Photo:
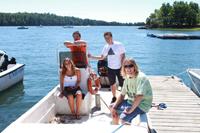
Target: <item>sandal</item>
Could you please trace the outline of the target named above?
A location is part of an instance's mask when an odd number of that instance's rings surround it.
[[[76,115],[76,119],[79,120],[81,119],[80,115]]]

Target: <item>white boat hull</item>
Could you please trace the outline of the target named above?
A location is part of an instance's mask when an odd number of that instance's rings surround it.
[[[8,67],[8,69],[2,72],[0,72],[0,91],[2,91],[9,88],[10,87],[19,82],[23,80],[24,72],[24,66],[26,65],[22,64],[14,64],[16,65],[12,65],[11,67]]]
[[[81,120],[70,120],[62,124],[55,124],[50,122],[55,118],[56,114],[71,114],[66,97],[62,98],[59,97],[60,89],[59,85],[58,85],[42,99],[35,105],[24,114],[5,129],[2,133],[12,133],[17,132],[21,133],[34,132],[39,132],[44,131],[49,133],[62,132],[72,132],[76,133],[81,132],[85,132],[106,133],[106,132],[110,133],[114,131],[126,133],[132,132],[143,133],[148,133],[148,127],[146,114],[138,116],[140,122],[132,126],[120,125],[110,125],[111,119],[110,112],[108,108],[106,107],[104,102],[110,102],[111,96],[111,91],[100,91],[101,98],[106,101],[101,102],[101,110],[95,111],[95,97],[88,92],[85,97],[81,106]],[[82,77],[81,78],[81,83],[80,87],[83,88],[87,86],[86,82],[88,75],[87,70],[82,69],[81,72]]]
[[[200,69],[188,69],[187,71],[191,80],[193,84],[193,87],[191,88],[194,93],[198,96],[200,97]]]

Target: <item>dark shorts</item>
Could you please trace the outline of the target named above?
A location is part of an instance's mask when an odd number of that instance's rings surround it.
[[[117,77],[119,82],[119,86],[122,87],[123,86],[123,82],[124,80],[122,76],[121,75],[120,70],[122,69],[112,69],[108,68],[108,78],[110,83],[110,87],[111,86],[116,83],[116,75]]]
[[[74,97],[75,98],[77,94],[82,94],[82,99],[84,99],[85,95],[82,91],[80,87],[76,88],[69,87],[65,87],[63,93],[63,94],[66,98],[68,95],[73,95]]]
[[[129,123],[131,123],[132,119],[136,117],[138,114],[142,114],[146,112],[142,111],[138,106],[132,113],[128,114],[127,114],[123,112],[125,110],[123,109],[130,108],[131,108],[132,105],[127,102],[129,101],[125,100],[116,108],[118,114],[120,117],[120,119]]]

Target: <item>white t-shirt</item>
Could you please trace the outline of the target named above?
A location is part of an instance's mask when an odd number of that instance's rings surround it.
[[[120,69],[121,67],[121,54],[125,53],[125,49],[123,45],[119,42],[114,41],[112,45],[106,44],[103,49],[102,51],[102,55],[105,56],[107,56],[108,62],[108,67],[112,69]]]

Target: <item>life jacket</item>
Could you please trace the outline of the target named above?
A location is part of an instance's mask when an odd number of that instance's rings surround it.
[[[98,78],[97,75],[95,73],[91,73],[88,79],[87,83],[88,87],[88,91],[92,94],[96,94],[101,87],[100,82],[99,76]],[[95,88],[95,90],[93,90],[93,89],[93,84]]]
[[[66,46],[71,50],[72,58],[73,61],[76,67],[81,68],[86,68],[88,66],[88,62],[86,52],[86,48],[87,48],[86,44],[77,44],[79,45],[73,44],[68,45]]]

